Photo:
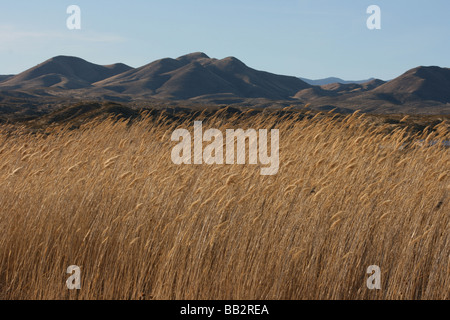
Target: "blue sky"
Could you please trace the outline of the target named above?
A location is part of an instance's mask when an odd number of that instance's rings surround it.
[[[15,74],[57,55],[69,55],[78,56],[95,63],[106,64],[121,62],[137,67],[164,57],[177,57],[190,52],[201,51],[216,59],[234,55],[251,67],[276,73],[316,79],[331,76],[352,80],[375,77],[387,80],[397,76],[409,69],[421,65],[436,65],[450,68],[450,0],[425,1],[421,0],[346,0],[342,1],[332,0],[172,0],[157,1],[149,0],[110,1],[60,0],[0,0],[0,74]],[[67,7],[74,4],[81,8],[82,30],[68,30],[66,26]],[[367,7],[374,4],[381,8],[381,30],[370,30],[366,27]]]

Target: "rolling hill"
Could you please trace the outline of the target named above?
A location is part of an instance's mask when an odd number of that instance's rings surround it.
[[[7,80],[14,76],[15,75],[0,75],[0,82],[6,81]]]
[[[450,103],[450,68],[442,68],[434,66],[429,67],[420,67],[410,70],[404,74],[397,78],[374,89],[371,94],[375,96],[388,96],[402,103],[406,103],[410,101],[424,100],[425,101],[435,101],[443,103]]]
[[[77,89],[90,87],[92,83],[111,77],[117,74],[122,73],[131,69],[131,67],[120,63],[111,65],[103,66],[91,63],[77,57],[57,56],[46,61],[34,67],[8,79],[1,83],[2,90],[17,90],[47,88],[72,89]]]
[[[311,85],[321,86],[326,85],[338,83],[339,84],[361,84],[369,82],[373,80],[375,78],[371,78],[366,80],[347,81],[340,78],[335,77],[331,77],[320,79],[314,80],[300,77],[301,80]]]
[[[60,56],[48,60],[15,76],[0,76],[0,103],[7,104],[13,100],[16,105],[45,104],[50,98],[61,99],[68,99],[72,102],[84,100],[131,102],[145,102],[178,103],[211,105],[220,104],[263,107],[273,105],[306,105],[321,110],[358,110],[378,113],[450,113],[450,69],[435,66],[415,68],[388,82],[373,78],[367,82],[349,83],[336,78],[327,78],[333,82],[322,85],[311,85],[296,77],[275,74],[253,69],[235,57],[220,59],[211,58],[204,53],[196,52],[176,58],[164,58],[138,68],[133,68],[121,63],[110,65],[97,65],[76,57]],[[24,102],[15,103],[22,98]]]
[[[94,85],[120,93],[131,94],[141,96],[150,96],[165,99],[211,98],[226,95],[234,97],[280,99],[287,99],[294,95],[300,88],[306,88],[311,86],[294,77],[282,76],[252,69],[236,58],[230,57],[220,60],[209,58],[205,53],[194,53],[174,59],[167,58],[156,61],[137,69],[129,71],[108,79],[95,83]]]

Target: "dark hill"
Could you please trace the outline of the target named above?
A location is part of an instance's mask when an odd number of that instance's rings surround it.
[[[156,61],[142,67],[96,83],[95,86],[111,90],[116,92],[141,96],[169,99],[189,99],[201,96],[210,96],[227,94],[234,97],[280,99],[289,99],[301,88],[311,87],[297,78],[277,75],[252,69],[234,57],[227,58],[220,60],[209,58],[205,53],[194,53],[174,59],[167,58]]]
[[[7,80],[13,77],[15,75],[0,75],[0,82],[6,81]]]
[[[34,110],[36,102],[43,109],[53,99],[76,101],[90,100],[103,102],[107,101],[126,102],[142,104],[150,103],[173,104],[229,105],[251,107],[255,106],[268,107],[276,105],[307,105],[318,110],[359,110],[376,113],[423,113],[446,114],[450,113],[450,69],[437,67],[418,67],[389,82],[375,79],[362,83],[330,83],[320,86],[313,86],[296,77],[279,75],[253,69],[235,57],[228,57],[220,60],[212,58],[201,52],[195,52],[175,59],[169,58],[161,59],[135,69],[123,64],[97,65],[76,57],[60,56],[48,60],[16,76],[0,76],[0,106],[5,110],[11,110],[12,103],[17,110],[21,105],[28,110]]]
[[[97,65],[75,57],[59,56],[48,60],[36,66],[2,82],[2,87],[10,89],[33,89],[45,87],[46,88],[76,89],[88,87],[93,83],[132,69],[132,68],[123,64],[116,64],[105,66]]]
[[[445,103],[450,103],[450,68],[430,67],[420,67],[410,70],[401,76],[374,89],[370,94],[373,96],[390,96],[394,99],[402,103],[419,100],[434,101]]]
[[[304,78],[299,78],[302,80],[311,85],[321,86],[338,83],[339,84],[361,84],[369,82],[375,79],[371,78],[366,80],[359,80],[351,81],[353,80],[348,81],[335,77],[329,77],[327,78],[315,80]]]

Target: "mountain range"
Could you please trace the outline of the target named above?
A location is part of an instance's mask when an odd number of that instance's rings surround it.
[[[361,84],[374,80],[374,78],[372,78],[364,80],[360,80],[350,81],[344,80],[340,78],[335,77],[331,77],[320,79],[314,80],[300,77],[301,80],[311,85],[315,85],[319,86],[337,83],[342,84]]]
[[[287,105],[309,105],[312,109],[329,110],[336,108],[341,111],[350,111],[358,109],[369,112],[390,113],[450,113],[450,69],[438,67],[417,67],[388,82],[377,79],[349,82],[336,78],[329,78],[315,81],[291,76],[279,75],[253,69],[234,57],[228,57],[220,60],[212,58],[200,52],[185,55],[175,59],[167,58],[158,60],[138,68],[133,68],[122,63],[107,65],[94,64],[77,57],[59,56],[50,59],[17,75],[0,76],[0,103],[10,101],[4,97],[24,98],[44,103],[50,99],[79,99],[110,100],[127,102],[138,101],[164,101],[168,103],[176,101],[186,101],[190,103],[243,105],[248,106],[258,105],[263,106],[282,102]]]

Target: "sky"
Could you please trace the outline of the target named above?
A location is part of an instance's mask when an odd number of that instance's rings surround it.
[[[139,67],[158,59],[169,57],[176,58],[187,53],[201,51],[212,57],[220,59],[233,55],[253,68],[280,74],[316,79],[334,76],[349,80],[359,80],[373,77],[388,80],[398,76],[410,69],[421,65],[450,67],[450,0],[371,0],[225,0],[130,0],[126,1],[86,0],[0,0],[0,74],[17,74],[50,58],[59,55],[77,56],[94,63],[103,65],[122,62],[134,67]],[[70,15],[66,12],[69,5],[78,5],[81,10],[81,30],[68,30],[66,22]],[[381,10],[381,30],[369,30],[366,22],[370,16],[366,9],[371,5],[378,5]]]

